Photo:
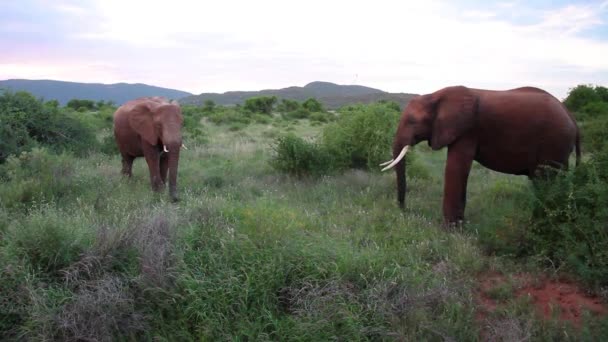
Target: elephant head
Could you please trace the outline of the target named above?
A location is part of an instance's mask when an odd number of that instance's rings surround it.
[[[161,99],[152,98],[152,101],[147,101],[141,102],[134,107],[129,118],[129,124],[135,130],[142,140],[142,144],[148,144],[156,147],[160,153],[161,146],[164,153],[168,153],[168,163],[169,189],[171,200],[177,200],[176,189],[177,177],[177,173],[180,151],[180,147],[182,147],[182,138],[181,131],[183,120],[180,107],[178,103],[174,101],[169,102]]]
[[[395,167],[397,182],[398,201],[401,208],[405,207],[405,196],[406,186],[404,157],[409,147],[426,140],[434,151],[449,145],[474,127],[478,103],[478,99],[468,88],[461,86],[443,88],[435,93],[419,96],[411,100],[404,110],[397,129],[393,144],[393,159],[381,166],[388,164],[382,171]]]

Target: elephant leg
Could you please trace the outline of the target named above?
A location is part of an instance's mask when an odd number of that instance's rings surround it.
[[[122,169],[121,173],[124,175],[128,176],[130,178],[132,175],[132,167],[135,157],[130,156],[125,154],[126,155],[122,155]]]
[[[160,175],[162,180],[165,185],[167,181],[168,167],[169,166],[168,159],[168,154],[166,153],[162,153],[160,157]]]
[[[163,182],[160,173],[160,154],[158,150],[155,146],[144,144],[143,148],[144,156],[148,165],[150,176],[151,184],[153,191],[158,191],[162,190]]]
[[[451,225],[464,220],[464,214],[466,203],[466,195],[468,178],[474,158],[476,149],[476,145],[473,139],[462,139],[455,142],[448,147],[448,156],[445,171],[443,207],[444,224]]]

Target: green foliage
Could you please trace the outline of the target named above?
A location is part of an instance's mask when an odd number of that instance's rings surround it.
[[[582,147],[584,151],[591,152],[595,152],[600,151],[603,147],[608,145],[608,115],[606,116],[600,117],[590,120],[585,121],[579,124],[581,130],[582,140]]]
[[[376,104],[351,106],[342,109],[336,121],[326,126],[323,132],[323,144],[332,153],[338,165],[351,168],[364,168],[372,170],[378,170],[378,164],[384,161],[389,157],[392,150],[392,143],[399,118],[399,112],[389,105],[377,103]]]
[[[232,124],[230,125],[239,124],[242,126],[247,125],[251,123],[251,119],[252,113],[248,112],[234,108],[227,107],[220,111],[215,112],[209,116],[209,120],[214,123],[219,125],[222,124]]]
[[[0,207],[18,207],[51,200],[58,200],[74,191],[81,189],[82,185],[73,181],[74,167],[68,161],[70,156],[64,155],[52,155],[43,148],[35,148],[30,152],[22,152],[17,156],[10,156],[0,168],[0,174],[7,182],[7,186],[0,188]]]
[[[308,175],[318,176],[327,173],[332,166],[331,157],[323,147],[313,142],[307,141],[292,134],[276,138],[273,148],[275,154],[270,163],[276,170],[297,176],[310,176]]]
[[[95,101],[91,100],[79,99],[71,99],[66,105],[66,107],[71,108],[74,110],[83,111],[90,111],[100,108],[96,105],[99,105]],[[100,104],[103,105],[103,102],[99,103]]]
[[[311,122],[315,122],[326,123],[335,120],[335,116],[333,114],[326,112],[316,112],[310,114],[309,118]]]
[[[569,110],[575,113],[577,120],[585,120],[594,119],[601,116],[608,116],[608,88],[601,86],[579,85],[572,89],[571,89],[564,103]]]
[[[254,113],[266,114],[270,115],[277,100],[276,96],[261,96],[257,97],[253,97],[246,100],[244,105],[244,109]]]
[[[300,108],[300,104],[298,101],[294,100],[285,99],[281,99],[281,102],[278,104],[277,109],[280,113],[285,113],[292,112]]]
[[[309,118],[310,114],[311,115],[310,111],[303,107],[297,109],[286,114],[285,116],[290,119],[304,119]]]
[[[308,99],[302,103],[302,107],[309,111],[310,112],[320,112],[324,111],[323,106],[317,99],[313,98]]]
[[[37,145],[43,145],[57,152],[66,150],[81,155],[97,148],[97,142],[91,126],[85,124],[79,114],[63,113],[52,103],[47,105],[26,92],[13,93],[6,91],[0,97],[0,131],[5,134],[0,142],[0,162],[4,161],[10,155],[26,151]]]
[[[214,111],[216,107],[216,105],[214,101],[212,100],[205,100],[203,104],[202,110],[205,112],[210,113]]]
[[[553,179],[536,181],[536,186],[533,216],[527,236],[529,248],[536,254],[547,258],[558,266],[567,268],[588,282],[603,285],[608,285],[608,145],[595,154],[591,160],[570,171],[561,173]]]

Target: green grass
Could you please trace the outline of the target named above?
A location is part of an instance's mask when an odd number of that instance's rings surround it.
[[[355,170],[319,178],[294,178],[278,173],[269,165],[274,137],[287,131],[303,137],[317,138],[323,128],[303,119],[297,123],[253,123],[237,130],[203,121],[206,143],[189,145],[181,154],[178,179],[179,203],[171,204],[167,193],[152,194],[144,159],[136,159],[131,180],[121,178],[118,155],[92,154],[85,158],[39,152],[25,162],[11,165],[13,172],[29,170],[0,185],[0,338],[42,340],[54,339],[243,340],[476,340],[483,325],[476,321],[475,279],[478,274],[498,268],[509,274],[527,270],[540,273],[539,264],[507,256],[520,217],[526,217],[517,204],[531,190],[526,179],[497,174],[475,164],[469,180],[467,219],[471,222],[460,233],[440,230],[444,152],[431,152],[422,144],[416,147],[418,162],[430,171],[410,179],[405,213],[397,208],[393,174]],[[536,339],[607,338],[606,321],[589,318],[583,332],[571,331],[565,338],[559,325],[534,321],[532,307],[520,305],[492,317],[493,336],[508,337],[512,324]],[[497,289],[496,297],[507,299],[511,289]]]

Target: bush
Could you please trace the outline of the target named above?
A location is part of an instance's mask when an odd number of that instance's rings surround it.
[[[0,97],[0,130],[3,134],[0,143],[0,162],[4,162],[9,155],[16,155],[23,151],[27,151],[37,145],[45,145],[52,150],[58,152],[66,150],[82,155],[91,150],[95,150],[98,146],[92,127],[84,123],[79,114],[70,114],[62,112],[54,104],[46,105],[27,92],[18,92],[14,93],[6,91]]]
[[[75,99],[71,99],[66,105],[66,107],[79,111],[90,111],[98,109],[97,105],[94,100]],[[103,101],[101,101],[100,105],[103,105]]]
[[[270,163],[276,170],[297,176],[306,176],[310,175],[315,176],[321,175],[327,173],[331,167],[331,160],[330,156],[322,146],[305,140],[292,134],[277,138],[273,147],[275,154]]]
[[[387,104],[375,103],[377,104],[350,106],[342,109],[336,121],[325,127],[323,134],[323,145],[335,156],[337,164],[343,167],[358,168],[365,168],[377,171],[379,163],[384,161],[391,156],[391,147],[399,117],[399,112]]]
[[[582,143],[583,149],[587,152],[594,152],[602,150],[604,146],[608,145],[608,116],[604,116],[595,119],[582,122],[580,125],[582,139]]]
[[[270,96],[260,96],[258,97],[253,97],[246,100],[244,105],[244,109],[254,113],[266,114],[271,115],[274,104],[277,102],[277,98],[274,96],[268,97]]]
[[[306,109],[310,112],[320,112],[324,111],[323,106],[319,101],[313,98],[308,99],[302,103],[302,107]]]
[[[294,111],[300,108],[300,104],[297,100],[282,99],[280,103],[278,104],[277,109],[278,111],[282,113],[286,113]]]
[[[304,108],[299,108],[295,110],[286,114],[286,117],[290,119],[305,119],[309,117],[311,113],[310,112],[310,111]]]
[[[35,148],[30,152],[23,152],[18,156],[10,156],[0,168],[0,176],[8,182],[0,189],[0,207],[15,207],[59,199],[82,190],[83,185],[73,180],[75,172],[72,159],[68,154],[52,155],[43,148]]]
[[[564,101],[564,103],[569,110],[574,112],[578,112],[584,106],[590,103],[597,102],[601,102],[603,98],[599,95],[604,93],[603,87],[599,87],[600,89],[598,92],[597,88],[590,85],[579,85],[572,89],[571,89],[567,97]]]
[[[556,265],[574,272],[587,282],[602,285],[608,285],[608,145],[590,159],[591,160],[568,172],[562,172],[553,179],[535,182],[533,217],[526,235],[526,249],[550,260]]]
[[[217,111],[210,115],[209,118],[210,121],[216,124],[234,124],[238,123],[242,125],[246,125],[251,123],[250,113],[234,108],[226,108],[221,111]]]
[[[333,115],[331,113],[323,112],[317,112],[315,113],[311,113],[309,117],[310,121],[313,122],[327,123],[335,119]]]

